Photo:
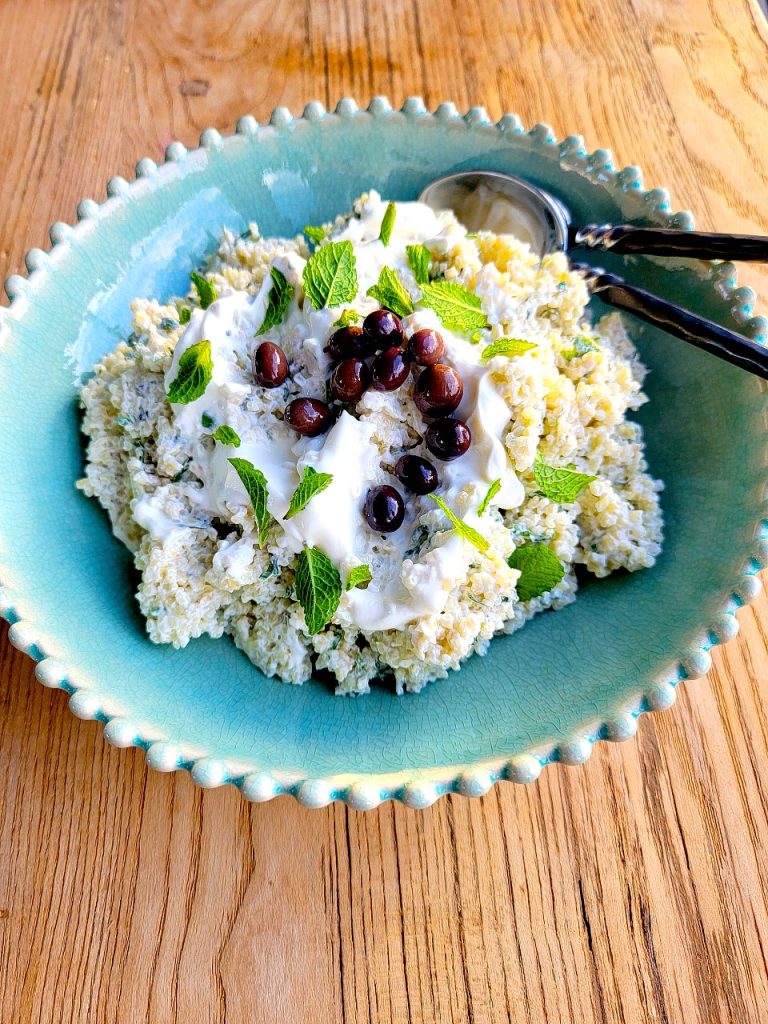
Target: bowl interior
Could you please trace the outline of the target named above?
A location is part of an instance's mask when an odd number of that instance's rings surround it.
[[[131,297],[168,297],[186,290],[189,272],[212,250],[223,225],[239,231],[255,219],[264,235],[291,234],[345,210],[356,196],[371,187],[396,200],[414,198],[433,176],[480,166],[523,174],[566,199],[577,221],[643,220],[649,207],[640,193],[609,191],[578,171],[561,168],[557,149],[526,135],[397,115],[376,119],[364,114],[261,130],[167,164],[103,206],[52,254],[49,271],[32,276],[25,294],[12,306],[0,361],[0,435],[2,572],[16,615],[34,624],[40,650],[71,667],[71,682],[97,692],[107,715],[125,715],[145,736],[177,742],[192,756],[206,754],[256,768],[309,776],[415,770],[510,755],[553,743],[634,703],[653,680],[679,676],[678,659],[698,642],[730,594],[752,549],[763,475],[762,397],[756,380],[657,331],[633,322],[632,333],[651,372],[646,386],[651,401],[641,412],[652,473],[665,480],[666,548],[655,569],[586,584],[577,602],[561,612],[540,616],[513,637],[496,639],[486,657],[476,658],[417,697],[398,698],[382,688],[363,699],[338,700],[318,681],[297,689],[263,677],[229,641],[196,640],[181,652],[149,643],[132,594],[136,583],[129,555],[111,535],[106,516],[72,486],[84,464],[73,381],[128,331]],[[638,259],[620,265],[627,276],[724,322],[728,306],[706,277]]]

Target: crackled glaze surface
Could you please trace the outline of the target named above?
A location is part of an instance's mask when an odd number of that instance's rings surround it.
[[[103,720],[110,743],[147,747],[147,761],[162,771],[185,765],[203,787],[234,780],[249,799],[264,800],[287,790],[311,807],[341,798],[362,809],[393,797],[422,808],[447,791],[481,795],[500,777],[530,782],[549,760],[580,764],[598,738],[623,739],[634,733],[639,712],[669,706],[678,680],[707,671],[709,647],[736,634],[735,609],[758,591],[755,576],[764,547],[764,394],[758,381],[642,326],[632,332],[652,373],[647,387],[652,402],[642,411],[652,471],[667,481],[664,503],[668,528],[664,555],[654,570],[587,585],[574,606],[534,622],[513,637],[496,640],[489,653],[414,699],[397,699],[383,690],[362,701],[337,701],[318,683],[298,689],[257,678],[251,665],[229,644],[199,640],[181,653],[148,644],[132,599],[130,560],[110,534],[105,518],[71,487],[82,462],[72,381],[127,328],[129,298],[137,294],[166,296],[184,289],[189,270],[209,251],[223,223],[238,228],[255,218],[265,233],[291,232],[335,214],[368,185],[396,198],[411,198],[436,174],[477,166],[520,172],[565,197],[580,220],[648,220],[687,228],[690,216],[671,213],[663,190],[644,192],[637,168],[614,171],[608,150],[587,154],[578,136],[557,143],[544,125],[525,132],[514,116],[492,125],[478,108],[461,118],[449,103],[429,116],[419,100],[408,101],[400,113],[378,98],[364,111],[345,99],[333,115],[312,103],[300,119],[278,108],[266,127],[243,117],[233,138],[204,131],[198,151],[171,144],[164,166],[141,160],[136,183],[113,179],[106,204],[80,203],[78,227],[53,226],[53,253],[29,253],[30,278],[13,277],[5,285],[13,304],[3,315],[0,385],[12,399],[0,412],[0,468],[9,482],[0,498],[2,608],[14,643],[37,659],[41,682],[70,691],[75,714]],[[752,294],[736,288],[733,267],[688,269],[637,258],[623,264],[626,276],[763,340],[767,322],[750,317]]]

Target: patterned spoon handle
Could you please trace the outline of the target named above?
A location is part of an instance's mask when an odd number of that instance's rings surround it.
[[[768,348],[633,285],[627,284],[622,278],[582,263],[574,263],[572,268],[582,273],[590,293],[597,296],[607,304],[630,313],[693,345],[754,374],[768,381]]]
[[[760,236],[723,234],[711,232],[689,231],[651,227],[625,225],[588,225],[579,229],[573,229],[569,242],[571,246],[620,254],[644,253],[665,256],[680,256],[689,258],[746,261],[768,261],[768,237]]]

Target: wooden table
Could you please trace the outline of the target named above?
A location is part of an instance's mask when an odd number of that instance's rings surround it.
[[[673,711],[642,719],[636,742],[598,748],[584,767],[548,769],[535,786],[499,786],[482,800],[447,798],[420,814],[392,804],[362,815],[338,806],[308,812],[286,797],[264,806],[247,805],[232,789],[201,793],[186,775],[149,774],[140,752],[109,749],[98,725],[74,720],[63,697],[36,684],[31,663],[2,640],[0,658],[0,1020],[5,1024],[260,1024],[264,1022],[465,1022],[751,1024],[768,1019],[768,704],[760,685],[768,673],[768,602],[763,599],[740,614],[741,637],[716,655],[710,677],[685,686]],[[115,173],[129,176],[139,155],[159,157],[171,137],[191,144],[206,125],[230,131],[237,114],[250,111],[263,120],[278,103],[300,112],[305,100],[388,93],[393,103],[418,93],[431,105],[450,97],[462,108],[483,103],[494,117],[515,109],[528,124],[544,119],[560,134],[581,130],[590,146],[611,145],[619,162],[640,162],[649,184],[671,184],[676,206],[694,210],[701,224],[725,230],[767,229],[768,28],[756,0],[387,0],[171,2],[156,0],[8,0],[0,6],[2,120],[0,124],[0,278],[21,268],[24,249],[45,243],[48,224],[73,217],[77,199],[103,196],[103,182]],[[744,275],[768,296],[765,277]]]

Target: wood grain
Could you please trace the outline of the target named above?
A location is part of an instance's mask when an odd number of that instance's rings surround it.
[[[107,748],[97,725],[72,719],[64,697],[36,685],[29,660],[0,643],[0,1021],[73,1024],[260,1024],[264,1022],[516,1022],[640,1024],[758,1024],[768,1013],[768,887],[764,865],[768,828],[768,654],[768,600],[741,612],[742,636],[716,655],[710,677],[686,686],[672,712],[642,720],[636,743],[599,747],[585,767],[547,770],[535,786],[497,788],[481,801],[448,798],[422,814],[392,805],[362,816],[339,806],[311,813],[287,799],[250,807],[232,790],[200,793],[186,776],[148,775],[141,753]],[[246,110],[262,119],[279,103],[298,112],[311,97],[332,105],[341,95],[387,93],[395,104],[417,92],[431,105],[445,98],[549,122],[558,133],[581,130],[590,146],[609,144],[620,162],[640,162],[649,184],[672,184],[676,206],[694,209],[701,224],[725,230],[768,229],[765,142],[768,132],[767,26],[757,0],[439,0],[162,2],[158,0],[10,0],[0,5],[4,115],[0,125],[0,279],[20,267],[25,248],[44,244],[51,221],[72,218],[77,199],[101,195],[108,176],[130,175],[137,156],[159,157],[172,136],[190,144],[208,124],[226,130]],[[765,272],[752,268],[744,275],[768,299]]]

